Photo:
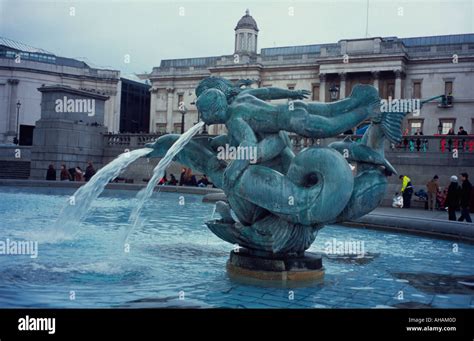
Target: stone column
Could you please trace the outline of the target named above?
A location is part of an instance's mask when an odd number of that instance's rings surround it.
[[[10,136],[12,139],[17,133],[17,109],[16,104],[18,100],[18,89],[19,79],[8,79],[7,83],[9,84],[9,100],[8,111],[7,128],[6,137]]]
[[[378,91],[380,92],[379,86],[380,72],[378,71],[374,71],[373,73],[372,71],[372,75],[374,82],[373,80],[373,85],[377,90]]]
[[[149,89],[150,93],[150,105],[149,132],[153,134],[156,130],[156,97],[158,93],[158,89],[153,87]]]
[[[395,99],[400,99],[402,95],[402,84],[401,80],[402,76],[402,71],[400,70],[395,70],[395,90],[394,95]]]
[[[319,75],[320,80],[319,97],[319,101],[321,102],[325,102],[326,88],[326,74],[323,73]]]
[[[341,73],[339,74],[340,78],[340,97],[338,98],[342,99],[345,98],[346,94],[346,73]]]
[[[168,87],[166,90],[168,95],[167,98],[167,116],[166,121],[167,125],[166,127],[167,133],[171,133],[172,132],[174,127],[173,124],[174,124],[173,119],[173,106],[174,88]]]

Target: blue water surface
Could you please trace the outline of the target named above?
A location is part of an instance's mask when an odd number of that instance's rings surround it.
[[[323,258],[325,273],[324,280],[316,283],[285,287],[262,283],[251,284],[238,282],[229,278],[224,267],[233,246],[214,236],[203,223],[213,215],[213,205],[202,203],[202,196],[173,193],[155,193],[142,212],[142,224],[130,234],[128,246],[123,244],[122,235],[129,226],[128,218],[135,202],[133,191],[107,191],[93,203],[91,210],[79,228],[71,234],[67,221],[61,223],[59,229],[54,226],[55,220],[73,190],[61,189],[0,187],[0,241],[38,241],[38,258],[33,258],[29,255],[0,255],[0,308],[31,307],[91,308],[96,307],[163,307],[204,308],[221,307],[244,308],[382,308],[400,307],[474,308],[474,291],[471,284],[474,280],[474,245],[412,235],[338,226],[328,226],[322,229],[309,251],[323,252],[335,241],[351,241],[364,242],[365,256],[356,258],[340,255],[328,255]]]

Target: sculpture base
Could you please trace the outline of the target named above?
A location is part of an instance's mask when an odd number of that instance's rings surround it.
[[[250,279],[268,281],[276,281],[285,282],[290,281],[294,282],[305,281],[303,282],[321,280],[324,276],[324,269],[322,265],[322,260],[321,256],[313,253],[307,253],[303,256],[297,256],[267,257],[257,256],[251,253],[246,249],[240,248],[237,252],[233,250],[227,263],[227,271],[230,277],[237,279]]]

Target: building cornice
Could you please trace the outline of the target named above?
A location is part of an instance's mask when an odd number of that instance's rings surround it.
[[[82,75],[67,73],[53,71],[45,70],[41,70],[30,68],[22,67],[0,66],[0,70],[27,72],[35,73],[39,74],[52,75],[60,77],[66,77],[83,80],[92,80],[96,81],[98,80],[102,82],[118,83],[119,77],[115,78],[95,76],[93,75],[86,75],[82,74]]]

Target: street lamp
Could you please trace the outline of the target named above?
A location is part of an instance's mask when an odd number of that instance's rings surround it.
[[[187,111],[186,107],[184,105],[180,105],[179,112],[180,112],[182,116],[181,123],[181,134],[185,133],[184,132],[185,116],[185,115]]]
[[[21,104],[20,100],[18,100],[16,104],[17,110],[17,117],[16,121],[17,125],[16,130],[16,135],[14,139],[14,144],[19,145],[19,115]]]
[[[329,88],[330,96],[331,100],[334,101],[338,99],[339,95],[339,87],[335,84],[334,84]]]

